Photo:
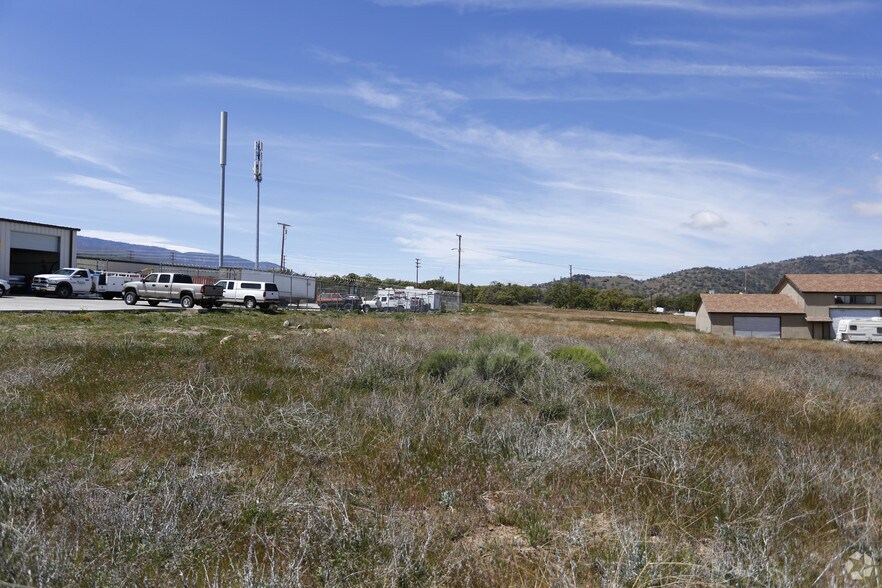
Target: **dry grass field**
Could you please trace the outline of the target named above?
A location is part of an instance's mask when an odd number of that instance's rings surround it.
[[[882,562],[882,346],[849,346],[820,341],[734,340],[695,333],[691,319],[534,308],[479,309],[446,315],[353,315],[243,312],[0,315],[0,586],[751,586],[846,586],[845,563],[855,551]]]

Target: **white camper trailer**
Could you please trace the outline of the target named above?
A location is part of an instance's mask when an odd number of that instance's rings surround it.
[[[837,341],[846,342],[868,342],[866,343],[878,342],[882,343],[882,317],[874,317],[870,318],[862,318],[844,319],[839,322],[835,338]]]

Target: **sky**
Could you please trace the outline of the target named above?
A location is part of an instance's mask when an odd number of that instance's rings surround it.
[[[77,227],[81,235],[214,254],[220,250],[220,112],[228,112],[227,164],[225,169],[224,254],[254,259],[257,247],[257,187],[252,171],[254,141],[263,141],[263,179],[260,185],[259,260],[280,262],[281,226],[287,222],[286,266],[307,275],[362,274],[403,279],[429,278],[456,280],[458,235],[462,235],[461,282],[539,283],[573,274],[621,274],[643,279],[699,265],[732,268],[788,258],[882,248],[882,44],[882,2],[875,0],[309,0],[293,2],[0,0],[0,217]]]

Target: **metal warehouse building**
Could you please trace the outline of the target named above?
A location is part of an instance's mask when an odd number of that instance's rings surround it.
[[[24,276],[28,283],[33,275],[50,272],[61,267],[74,267],[76,263],[76,240],[78,228],[65,227],[4,218],[0,218],[0,277],[17,276]]]

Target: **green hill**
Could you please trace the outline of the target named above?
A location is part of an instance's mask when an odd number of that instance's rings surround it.
[[[783,275],[789,273],[882,273],[882,250],[863,251],[858,250],[846,253],[817,256],[808,256],[732,269],[701,267],[687,269],[640,281],[627,276],[605,276],[573,275],[573,282],[589,288],[602,289],[617,288],[638,296],[653,294],[676,295],[693,292],[706,292],[712,290],[718,293],[733,293],[745,291],[749,293],[767,293],[771,291]]]

